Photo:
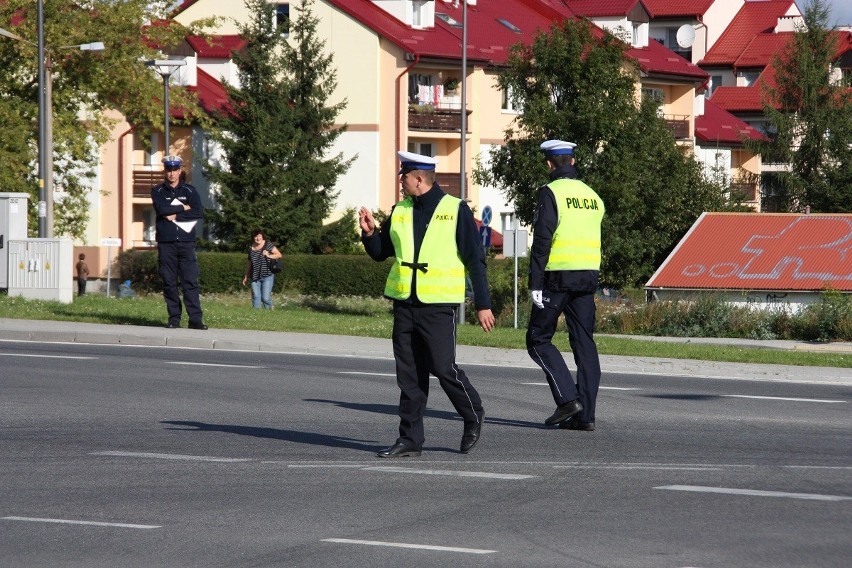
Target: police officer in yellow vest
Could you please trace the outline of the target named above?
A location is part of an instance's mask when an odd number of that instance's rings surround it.
[[[544,371],[557,407],[556,411],[544,421],[546,425],[557,425],[561,428],[585,431],[594,430],[595,406],[601,373],[598,353],[593,337],[595,322],[594,294],[597,288],[601,256],[601,224],[605,211],[604,203],[594,190],[578,179],[574,165],[574,143],[557,140],[549,140],[541,144],[550,172],[551,182],[539,188],[533,228],[534,234],[530,256],[529,283],[533,306],[526,336],[526,346],[531,357]],[[567,324],[570,344],[577,367],[577,382],[576,386],[562,355],[552,342],[559,318],[563,313]]]
[[[480,325],[487,332],[493,328],[495,319],[492,313],[487,281],[485,258],[472,212],[466,203],[445,193],[435,181],[436,158],[400,151],[398,155],[401,162],[400,177],[404,198],[396,204],[379,231],[371,212],[363,207],[358,211],[364,249],[376,261],[395,258],[383,294],[393,300],[394,324],[392,338],[400,396],[399,409],[399,436],[395,444],[377,453],[380,458],[419,457],[425,438],[423,420],[429,389],[429,373],[434,375],[465,423],[459,451],[468,453],[480,439],[484,413],[480,397],[455,360],[456,338],[456,309],[465,301],[465,275],[467,270],[473,284],[476,311]]]

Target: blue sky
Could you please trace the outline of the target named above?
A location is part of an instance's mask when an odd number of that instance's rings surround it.
[[[852,0],[826,0],[827,4],[830,8],[829,25],[839,24],[838,25],[852,26]],[[810,0],[796,0],[796,2],[802,12],[804,12],[806,6],[810,4]]]

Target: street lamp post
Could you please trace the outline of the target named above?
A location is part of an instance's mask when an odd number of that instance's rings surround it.
[[[169,136],[169,124],[170,120],[169,113],[169,83],[170,77],[178,67],[186,65],[186,60],[150,60],[145,62],[145,66],[153,67],[162,76],[164,85],[164,157],[169,154],[170,143]]]
[[[38,43],[34,43],[10,31],[0,28],[0,36],[6,37],[37,47],[38,51],[39,130],[38,143],[38,183],[39,187],[38,216],[38,238],[54,237],[53,216],[53,180],[52,171],[53,167],[52,104],[52,61],[50,49],[45,49],[43,27],[43,0],[38,1]],[[62,46],[54,49],[79,49],[85,51],[100,51],[106,49],[102,41],[92,43]]]

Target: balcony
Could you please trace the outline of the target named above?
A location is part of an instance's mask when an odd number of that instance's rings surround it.
[[[436,173],[436,181],[444,192],[455,197],[460,197],[461,174],[458,172],[453,173]],[[469,179],[466,179],[466,184],[469,185]]]
[[[461,109],[455,109],[436,107],[432,105],[422,105],[418,104],[409,106],[408,117],[408,127],[410,130],[448,132],[461,132]],[[469,116],[472,111],[468,110],[467,115]]]
[[[665,120],[667,126],[673,133],[676,140],[686,140],[691,139],[689,128],[689,117],[685,115],[664,115],[663,119]]]
[[[150,198],[152,187],[163,182],[163,172],[160,170],[150,170],[134,169],[133,174],[133,198]]]
[[[755,202],[759,201],[758,185],[754,183],[730,183],[730,195],[732,199],[743,202]]]

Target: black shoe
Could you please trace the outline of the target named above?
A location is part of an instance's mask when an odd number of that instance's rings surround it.
[[[377,457],[384,458],[418,457],[421,457],[421,450],[410,447],[401,442],[397,442],[392,446],[377,453]]]
[[[595,422],[584,422],[580,421],[578,417],[574,416],[575,417],[570,418],[559,423],[559,428],[564,429],[580,431],[595,431]]]
[[[166,327],[169,329],[173,329],[180,328],[180,321],[178,320],[170,320],[167,325]]]
[[[190,322],[188,326],[190,329],[201,330],[207,330],[208,328],[209,327],[202,322]]]
[[[545,425],[555,425],[581,412],[583,408],[577,399],[558,406],[555,412],[545,420]]]
[[[484,414],[483,414],[477,423],[466,423],[465,426],[463,435],[460,446],[460,452],[464,454],[468,453],[478,442],[481,436],[481,431],[484,418]]]

